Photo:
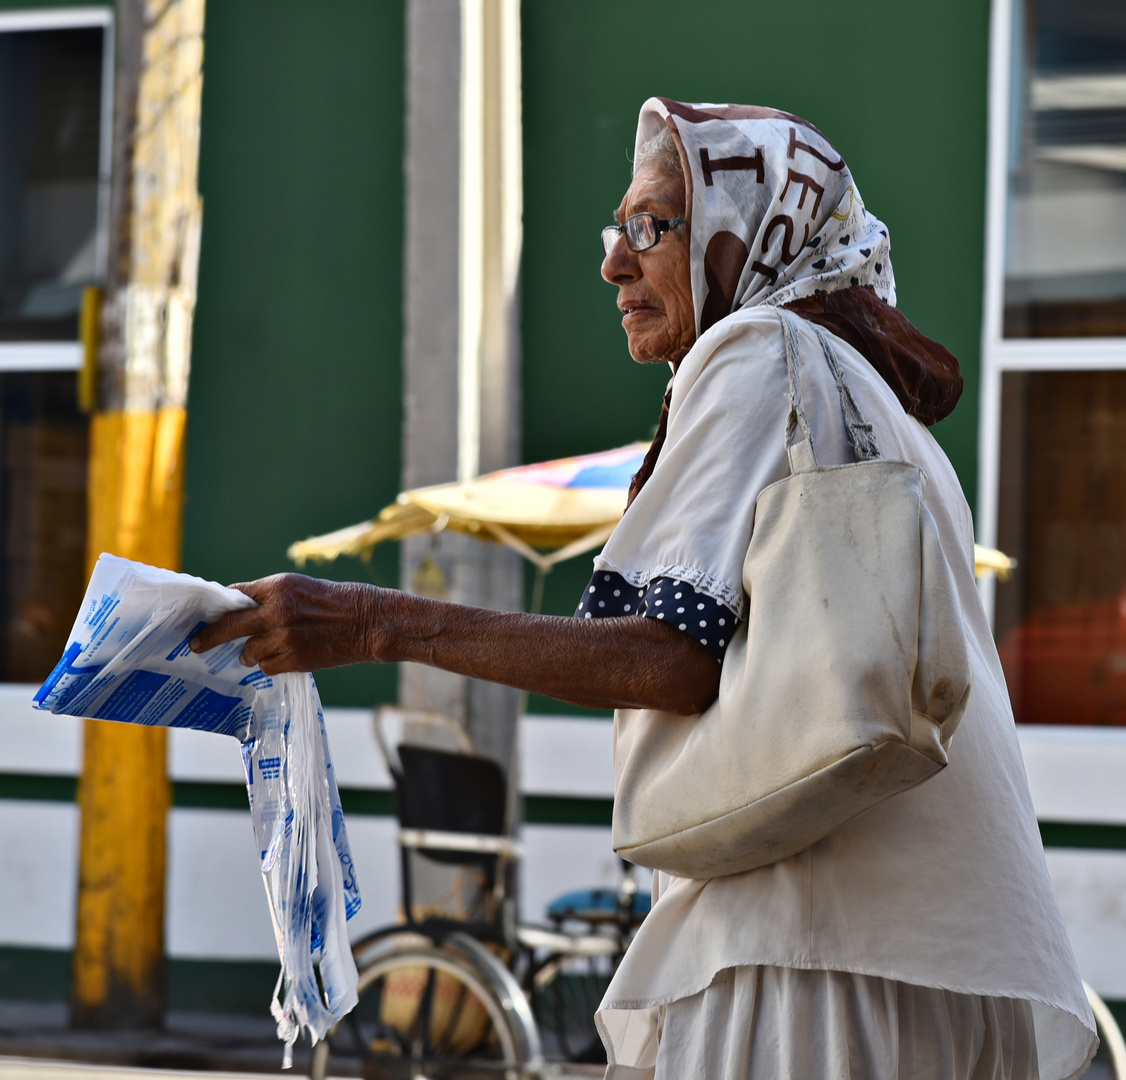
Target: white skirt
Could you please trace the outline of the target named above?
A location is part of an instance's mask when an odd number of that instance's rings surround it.
[[[966,995],[863,975],[762,966],[721,970],[706,990],[659,1008],[633,1012],[614,1040],[615,1062],[607,1068],[606,1080],[779,1080],[783,1078],[831,1078],[835,1080],[1039,1080],[1032,1009],[1027,1001]]]

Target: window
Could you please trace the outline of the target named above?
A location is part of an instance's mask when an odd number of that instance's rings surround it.
[[[0,681],[42,682],[62,653],[85,589],[87,422],[75,405],[75,375],[67,372],[10,372],[0,375],[0,629]]]
[[[1126,7],[1117,0],[998,0],[994,8],[990,126],[989,222],[982,408],[979,531],[982,540],[1018,558],[1018,570],[1008,582],[990,583],[985,589],[1018,722],[1126,724]]]
[[[102,281],[105,273],[112,73],[112,30],[110,9],[69,9],[0,14],[0,681],[40,682],[62,652],[83,592],[85,576],[87,422],[77,405],[77,373],[83,359],[78,329],[83,290]]]

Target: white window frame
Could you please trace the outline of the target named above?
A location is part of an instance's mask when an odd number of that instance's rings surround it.
[[[1014,6],[1023,0],[992,0],[990,37],[984,314],[981,357],[977,533],[980,544],[997,547],[1000,479],[1001,390],[1004,373],[1026,371],[1093,371],[1126,369],[1126,338],[1067,338],[1007,339],[1003,337],[1004,276],[1008,209],[1008,178],[1012,80],[1012,59]],[[991,574],[981,581],[981,594],[991,625],[994,617],[995,581]]]
[[[101,96],[101,110],[95,262],[98,279],[104,281],[108,258],[108,224],[111,166],[114,77],[114,24],[112,7],[82,7],[26,10],[0,13],[0,33],[97,27],[104,27]],[[83,346],[78,340],[51,342],[0,342],[0,372],[57,371],[78,371],[83,365]]]

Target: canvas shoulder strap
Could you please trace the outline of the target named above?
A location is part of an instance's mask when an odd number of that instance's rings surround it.
[[[786,432],[786,449],[792,472],[808,471],[817,467],[812,433],[802,406],[800,391],[801,358],[797,338],[800,326],[808,326],[817,337],[837,387],[848,440],[857,462],[876,460],[881,457],[877,441],[871,424],[865,419],[852,395],[844,370],[825,331],[815,323],[806,322],[784,309],[779,309],[784,338],[788,378],[788,398],[790,407]]]

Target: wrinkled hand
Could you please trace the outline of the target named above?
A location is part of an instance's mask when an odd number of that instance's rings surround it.
[[[292,671],[310,671],[380,658],[373,647],[370,630],[382,590],[361,584],[331,582],[290,572],[232,586],[254,599],[259,606],[228,613],[193,637],[191,646],[194,652],[203,652],[237,638],[249,636],[240,658],[247,667],[259,664],[264,673],[271,675]]]

